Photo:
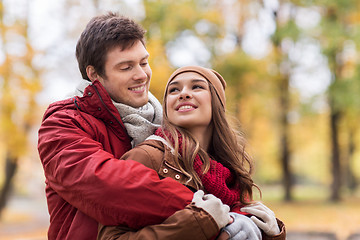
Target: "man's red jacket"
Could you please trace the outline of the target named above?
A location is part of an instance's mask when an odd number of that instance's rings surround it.
[[[174,180],[167,178],[160,180],[156,172],[139,163],[130,160],[124,161],[119,159],[131,146],[130,141],[118,112],[106,91],[99,82],[95,81],[93,85],[88,86],[85,90],[83,97],[76,97],[51,104],[45,113],[39,132],[38,149],[43,166],[46,179],[46,194],[50,216],[49,239],[96,239],[99,222],[105,225],[125,225],[137,229],[147,225],[159,223],[191,202],[193,194],[189,189]]]

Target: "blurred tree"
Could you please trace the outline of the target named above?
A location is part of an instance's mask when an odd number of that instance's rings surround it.
[[[293,199],[292,192],[293,183],[292,174],[290,167],[291,154],[289,144],[290,139],[289,128],[289,123],[288,119],[289,109],[290,94],[289,89],[289,78],[290,72],[289,65],[285,63],[287,62],[286,55],[282,52],[281,45],[282,40],[289,35],[289,25],[291,30],[292,30],[291,26],[293,26],[293,20],[289,18],[289,21],[283,23],[279,21],[278,14],[278,10],[275,10],[274,13],[275,20],[277,25],[276,30],[272,38],[273,46],[274,44],[273,57],[274,57],[273,61],[277,69],[277,73],[274,77],[274,81],[278,87],[277,96],[279,96],[279,122],[280,126],[279,130],[280,144],[279,146],[280,158],[282,164],[283,178],[283,183],[284,187],[285,195],[284,197],[286,201],[290,201]],[[284,66],[282,70],[281,68],[282,64]]]
[[[251,138],[260,138],[252,141],[261,143],[256,148],[256,156],[262,158],[267,163],[271,162],[272,156],[266,154],[272,154],[273,144],[266,141],[273,142],[272,137],[278,135],[280,139],[277,148],[281,164],[271,166],[267,165],[265,172],[269,172],[269,166],[274,170],[279,166],[282,166],[284,188],[286,200],[291,200],[292,179],[292,175],[290,167],[289,128],[288,117],[290,101],[289,78],[290,71],[286,54],[282,52],[281,45],[282,40],[290,37],[296,39],[298,31],[292,20],[287,22],[280,22],[277,18],[277,9],[273,12],[277,28],[272,38],[273,47],[270,55],[262,60],[257,60],[251,57],[244,52],[243,45],[244,34],[246,34],[245,25],[249,22],[255,20],[261,22],[260,12],[264,11],[262,1],[253,1],[243,0],[233,4],[224,13],[224,15],[232,16],[228,23],[228,33],[234,39],[236,39],[236,47],[231,51],[222,55],[217,55],[213,60],[214,67],[220,71],[228,83],[228,98],[232,99],[230,109],[234,109],[235,115],[243,123],[247,123],[245,130],[247,134],[257,134],[257,130],[263,126],[280,123],[278,127],[268,127],[267,132],[262,131],[261,135],[248,136]],[[278,98],[277,108],[269,107],[275,103],[268,99]],[[272,122],[272,121],[276,114],[279,120]],[[271,133],[275,129],[279,129],[277,134]],[[265,155],[259,152],[265,152]]]
[[[37,105],[35,100],[36,94],[40,91],[41,87],[39,76],[40,72],[34,65],[34,60],[36,53],[31,45],[28,34],[28,4],[26,10],[26,16],[20,19],[13,16],[6,16],[6,6],[3,1],[0,1],[0,34],[3,59],[0,64],[0,82],[2,86],[0,94],[0,133],[1,143],[0,147],[3,148],[5,153],[3,161],[5,162],[5,178],[2,184],[0,194],[0,212],[4,208],[6,201],[11,189],[12,181],[14,177],[19,163],[19,159],[26,151],[29,131],[34,124]]]
[[[232,3],[229,7],[224,6],[223,0],[218,2],[218,9],[222,9],[225,20],[231,17],[225,24],[227,38],[232,39],[234,45],[230,52],[227,48],[223,54],[221,50],[215,50],[215,53],[212,62],[213,67],[220,72],[227,82],[228,98],[232,100],[231,105],[227,107],[233,110],[236,118],[240,119],[243,112],[242,108],[246,108],[246,104],[242,104],[242,100],[246,100],[250,95],[260,93],[262,88],[258,88],[258,84],[264,84],[264,82],[259,81],[263,75],[264,71],[260,60],[256,60],[244,52],[242,46],[242,42],[245,32],[244,28],[247,21],[255,17],[250,11],[254,3],[259,3],[259,1],[240,0],[240,1]],[[257,89],[258,91],[253,92],[252,89]],[[221,49],[221,45],[216,47]]]
[[[166,81],[175,67],[180,67],[177,63],[168,58],[169,54],[175,55],[174,50],[177,51],[181,48],[195,59],[199,65],[206,65],[207,60],[204,55],[194,56],[194,53],[189,51],[189,46],[185,45],[185,50],[183,44],[194,41],[199,41],[203,43],[211,58],[214,53],[214,45],[217,38],[221,36],[223,21],[221,14],[216,10],[215,6],[208,1],[192,0],[182,0],[174,2],[159,0],[144,0],[145,18],[141,23],[147,31],[147,40],[148,38],[147,48],[150,54],[150,63],[153,73],[151,91],[161,100]],[[185,59],[189,63],[191,59]],[[179,60],[183,59],[175,59],[175,61]]]
[[[279,1],[279,5],[277,8],[273,8],[273,15],[276,25],[276,29],[271,38],[273,48],[271,53],[268,57],[269,61],[273,63],[273,70],[275,74],[271,75],[270,81],[275,85],[275,95],[278,99],[278,122],[279,150],[279,156],[281,164],[283,177],[282,181],[284,188],[284,200],[289,201],[293,201],[293,187],[294,183],[293,174],[291,167],[292,150],[291,149],[291,137],[289,116],[292,105],[290,83],[290,77],[292,69],[292,65],[288,57],[288,52],[283,50],[283,41],[289,41],[289,39],[293,42],[297,41],[299,37],[299,30],[295,23],[295,19],[296,5],[292,4],[288,0]],[[282,11],[288,11],[290,14],[285,18],[280,16],[285,16]]]
[[[354,138],[353,134],[358,130],[357,124],[354,124],[354,114],[359,118],[359,102],[358,97],[359,83],[359,76],[355,70],[356,62],[352,59],[345,56],[347,45],[354,43],[359,42],[359,16],[360,6],[358,1],[354,0],[349,0],[342,2],[334,0],[320,2],[323,9],[322,28],[321,35],[318,36],[322,44],[323,52],[327,57],[329,66],[333,76],[332,82],[328,92],[328,101],[330,108],[331,147],[332,153],[331,161],[332,165],[332,188],[330,200],[337,201],[341,199],[342,176],[344,167],[347,171],[348,176],[354,176],[349,165],[349,161],[345,161],[344,156],[344,151],[342,151],[340,139],[341,125],[341,121],[346,121],[349,133],[348,144],[348,156],[350,160],[355,147]]]

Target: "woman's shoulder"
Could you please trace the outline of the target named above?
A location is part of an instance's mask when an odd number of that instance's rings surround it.
[[[146,166],[155,170],[158,171],[159,168],[163,159],[164,151],[164,147],[163,143],[155,140],[147,140],[130,150],[121,157],[122,160],[133,160],[141,163]]]

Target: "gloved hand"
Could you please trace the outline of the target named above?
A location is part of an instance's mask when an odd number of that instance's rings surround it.
[[[274,212],[267,207],[263,204],[259,202],[257,202],[257,203],[249,205],[240,209],[241,211],[249,213],[253,215],[251,218],[257,226],[261,229],[269,236],[274,236],[279,234],[280,232]]]
[[[198,190],[196,193],[195,191],[192,201],[195,205],[197,207],[201,208],[210,214],[213,218],[217,224],[219,228],[220,229],[227,225],[232,220],[229,214],[230,209],[228,205],[222,203],[220,199],[211,194],[206,194],[205,196],[203,190]]]
[[[254,222],[248,217],[234,212],[230,212],[230,216],[234,219],[233,223],[229,224],[221,230],[224,231],[229,234],[229,239],[236,240],[261,240],[262,236],[260,230]]]

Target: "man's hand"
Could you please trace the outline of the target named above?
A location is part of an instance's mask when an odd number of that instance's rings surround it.
[[[230,209],[228,205],[222,203],[220,199],[211,194],[208,194],[204,195],[204,191],[200,190],[196,192],[195,191],[192,201],[195,205],[197,207],[201,208],[210,214],[213,218],[217,224],[219,228],[220,229],[227,225],[232,220],[229,214]]]
[[[251,218],[257,226],[261,229],[269,236],[274,236],[279,234],[280,232],[274,212],[267,207],[263,204],[259,202],[258,203],[252,204],[245,207],[241,208],[241,211],[249,213],[253,215]]]
[[[233,223],[229,224],[228,226],[224,227],[222,231],[223,231],[218,238],[219,239],[223,240],[227,239],[236,240],[261,240],[262,238],[260,230],[252,220],[248,217],[237,213],[231,212],[230,214],[233,219],[234,219]]]

